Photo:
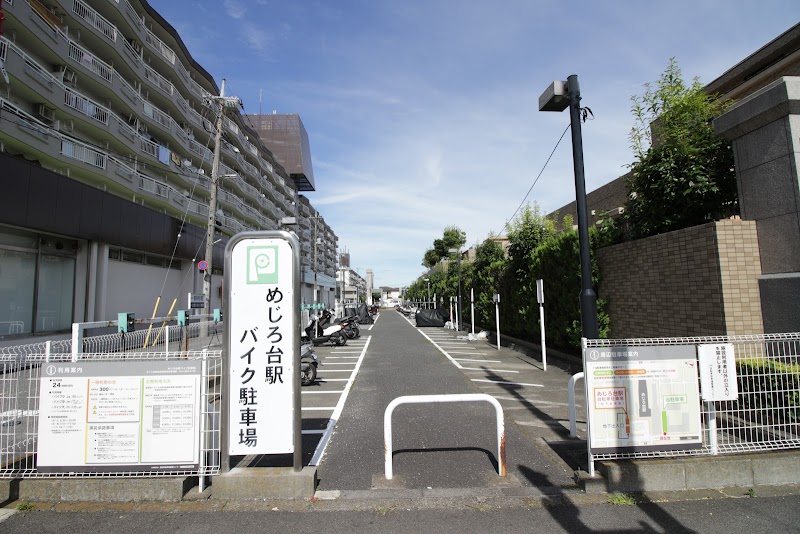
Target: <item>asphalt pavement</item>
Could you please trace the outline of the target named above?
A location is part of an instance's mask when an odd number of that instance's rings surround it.
[[[543,435],[559,443],[568,438],[568,421],[566,403],[567,373],[553,366],[546,372],[524,357],[504,347],[499,351],[485,340],[464,341],[465,333],[439,328],[418,329],[400,313],[386,310],[370,333],[370,346],[318,469],[319,491],[380,490],[387,495],[400,490],[460,490],[462,494],[472,489],[491,488],[506,494],[557,494],[574,489],[573,468],[548,445]],[[385,479],[384,434],[384,414],[390,402],[399,396],[488,393],[500,399],[506,413],[505,435],[508,472],[506,477],[498,476],[498,454],[495,410],[490,404],[479,402],[401,405],[395,409],[392,423],[393,445],[393,479]],[[558,407],[557,419],[542,409],[546,404],[549,410]],[[550,390],[540,380],[547,375]],[[504,359],[498,359],[498,351],[505,354]],[[542,406],[536,407],[536,399],[542,400]]]

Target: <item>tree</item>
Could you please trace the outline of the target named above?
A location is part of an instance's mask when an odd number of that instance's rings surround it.
[[[645,84],[645,95],[632,97],[632,111],[635,121],[630,134],[631,146],[636,156],[628,182],[630,196],[623,215],[630,237],[638,238],[697,225],[738,214],[738,200],[732,148],[729,143],[714,131],[710,121],[725,111],[730,104],[721,102],[716,96],[707,94],[697,78],[689,87],[685,84],[676,61],[673,57],[655,85]]]
[[[468,285],[474,288],[475,299],[476,323],[483,325],[488,325],[492,323],[494,310],[493,295],[500,291],[500,284],[506,263],[503,249],[498,241],[490,236],[476,247],[476,257],[471,269]]]
[[[448,257],[449,253],[449,249],[455,248],[460,249],[466,242],[466,233],[456,226],[452,225],[445,228],[441,239],[435,239],[433,243],[433,247],[427,250],[423,258],[422,265],[427,268],[431,268],[443,258]]]
[[[505,305],[501,307],[503,322],[510,330],[517,331],[522,335],[532,335],[535,323],[538,318],[538,306],[535,299],[537,276],[533,267],[533,255],[536,249],[556,234],[554,222],[542,216],[539,206],[535,202],[532,207],[527,204],[518,216],[511,222],[507,235],[509,242],[508,254],[509,258],[502,285]]]

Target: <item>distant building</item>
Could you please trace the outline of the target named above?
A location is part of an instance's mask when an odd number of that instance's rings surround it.
[[[269,147],[275,157],[286,170],[296,185],[298,191],[314,191],[315,187],[309,140],[307,133],[300,117],[296,114],[279,114],[275,113],[270,115],[258,114],[249,114],[245,116],[257,133],[262,142]]]

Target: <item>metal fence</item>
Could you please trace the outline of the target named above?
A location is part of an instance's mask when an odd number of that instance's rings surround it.
[[[738,395],[736,400],[710,402],[697,399],[701,409],[702,446],[695,449],[594,454],[589,450],[590,469],[594,460],[625,458],[669,457],[690,455],[699,456],[800,448],[800,333],[781,334],[608,340],[586,340],[584,352],[593,348],[634,347],[641,346],[725,344],[733,345],[735,355]],[[587,391],[587,403],[592,398]]]
[[[0,346],[0,356],[14,356],[19,357],[47,353],[53,355],[70,354],[74,357],[86,353],[151,352],[162,352],[170,356],[175,352],[196,351],[221,347],[225,323],[209,320],[209,316],[199,316],[198,322],[191,322],[185,326],[176,325],[173,317],[149,319],[137,321],[137,330],[123,334],[117,332],[117,321],[85,323],[74,323],[71,339],[53,340],[49,342],[40,342],[16,345]]]
[[[220,414],[222,350],[176,350],[169,353],[162,351],[139,351],[119,350],[120,335],[112,335],[110,340],[87,338],[88,345],[95,347],[111,342],[111,351],[99,353],[84,353],[74,356],[71,350],[71,341],[53,342],[4,348],[0,356],[0,477],[12,478],[63,477],[135,477],[209,475],[219,474],[220,465]],[[201,372],[200,387],[200,412],[198,433],[199,467],[195,470],[147,471],[145,466],[132,464],[130,470],[58,473],[42,472],[37,469],[37,456],[39,420],[42,415],[39,408],[42,371],[46,364],[122,361],[128,362],[153,360],[170,361],[199,360]],[[33,350],[41,345],[45,350]]]

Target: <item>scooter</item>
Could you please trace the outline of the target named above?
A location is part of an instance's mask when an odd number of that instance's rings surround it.
[[[347,336],[341,324],[329,324],[331,316],[330,311],[324,310],[322,316],[313,320],[305,329],[307,340],[311,342],[316,346],[329,342],[338,346],[344,346],[347,342]]]
[[[345,333],[349,339],[355,339],[360,337],[360,328],[358,323],[357,316],[350,316],[335,320],[334,322],[342,325]]]
[[[319,358],[313,350],[313,344],[309,342],[301,344],[301,385],[306,386],[313,384],[315,382],[317,374],[317,368],[320,364]]]

